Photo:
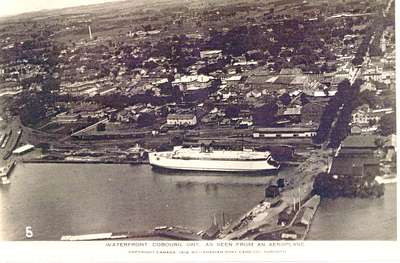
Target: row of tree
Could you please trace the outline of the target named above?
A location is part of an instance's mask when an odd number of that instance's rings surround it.
[[[346,138],[349,133],[351,128],[350,125],[353,110],[360,105],[358,98],[360,91],[360,87],[362,83],[362,80],[358,79],[343,93],[339,94],[341,97],[343,107],[331,132],[330,137],[330,147],[335,148],[339,146],[342,140]]]
[[[376,17],[372,22],[370,26],[366,29],[366,33],[352,61],[353,65],[358,66],[362,64],[367,51],[368,51],[370,56],[379,56],[383,54],[380,47],[380,40],[382,33],[384,29],[384,23],[382,20],[382,18]]]
[[[358,78],[352,85],[346,80],[340,83],[339,86],[338,93],[330,100],[323,113],[318,131],[314,141],[316,143],[322,143],[329,138],[330,142],[329,146],[334,148],[339,146],[342,140],[347,137],[351,129],[350,124],[353,110],[365,104],[372,108],[379,104],[379,99],[374,92],[367,90],[360,92],[360,88],[362,81]],[[396,132],[396,120],[395,113],[383,115],[378,124],[380,133],[385,136],[392,134]]]
[[[350,89],[350,82],[346,79],[339,83],[338,87],[338,91],[335,96],[331,98],[326,107],[322,115],[319,127],[316,135],[314,138],[314,142],[319,144],[325,142],[329,137],[332,125],[338,113],[340,108],[344,102],[344,98],[346,91]]]

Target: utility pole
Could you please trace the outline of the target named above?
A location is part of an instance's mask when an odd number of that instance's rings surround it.
[[[299,207],[298,207],[300,211],[301,205],[301,187],[300,185],[298,189],[299,195]]]

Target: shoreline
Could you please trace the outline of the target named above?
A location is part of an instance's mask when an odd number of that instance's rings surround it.
[[[37,163],[50,164],[55,164],[59,163],[66,164],[125,164],[136,165],[149,164],[149,162],[147,161],[118,161],[110,160],[106,161],[102,160],[52,160],[34,159],[31,159],[27,160],[21,160],[22,163],[33,164]]]
[[[144,164],[150,164],[148,160],[134,160],[130,161],[104,160],[59,160],[37,159],[27,159],[25,160],[23,159],[19,162],[26,163],[47,163],[51,164],[58,163],[85,164],[133,164],[137,165]],[[297,166],[301,164],[300,162],[290,161],[286,161],[288,162],[281,162],[280,161],[281,165],[288,166]]]

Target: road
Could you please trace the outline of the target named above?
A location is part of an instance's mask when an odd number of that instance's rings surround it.
[[[386,17],[388,12],[389,12],[390,8],[392,4],[393,0],[389,0],[388,4],[386,8],[386,9],[383,10],[383,16]]]
[[[283,227],[278,225],[279,214],[288,207],[293,206],[299,207],[303,201],[308,199],[312,190],[314,179],[316,175],[327,170],[328,166],[327,156],[329,156],[330,151],[319,150],[311,153],[309,157],[305,162],[298,166],[296,172],[284,179],[290,183],[287,189],[282,191],[280,197],[282,202],[275,207],[269,208],[268,209],[265,202],[259,204],[247,213],[225,227],[220,236],[221,239],[229,240],[240,239],[246,236],[250,236],[262,230],[264,232],[271,232],[281,230]]]

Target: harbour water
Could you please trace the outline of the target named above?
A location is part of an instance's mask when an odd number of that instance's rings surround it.
[[[144,230],[163,225],[187,226],[195,230],[203,230],[209,227],[214,216],[221,224],[223,211],[226,220],[237,218],[263,199],[265,183],[276,177],[266,176],[245,176],[241,174],[230,175],[213,173],[188,173],[173,172],[165,173],[154,171],[147,165],[64,164],[18,164],[11,176],[11,184],[0,188],[0,240],[26,240],[26,227],[31,227],[33,234],[32,240],[59,240],[62,235],[75,235],[95,233]]]
[[[59,240],[61,236],[109,232],[148,230],[157,226],[167,225],[184,226],[197,230],[203,230],[209,227],[214,215],[220,224],[223,211],[226,220],[233,220],[245,213],[263,199],[265,184],[277,178],[273,176],[247,176],[243,174],[235,174],[229,175],[217,173],[185,172],[156,172],[147,165],[75,164],[18,164],[11,176],[11,185],[0,186],[0,240],[26,240],[26,227],[30,227],[33,233],[31,240]],[[374,239],[396,239],[396,187],[394,183],[386,186],[385,196],[378,199],[348,199],[322,200],[307,239],[313,240]],[[288,176],[293,171],[291,167],[283,167],[280,173]]]
[[[396,183],[385,184],[385,195],[379,198],[357,199],[344,198],[330,199],[323,199],[317,211],[308,235],[307,239],[312,240],[396,240],[397,227]]]

